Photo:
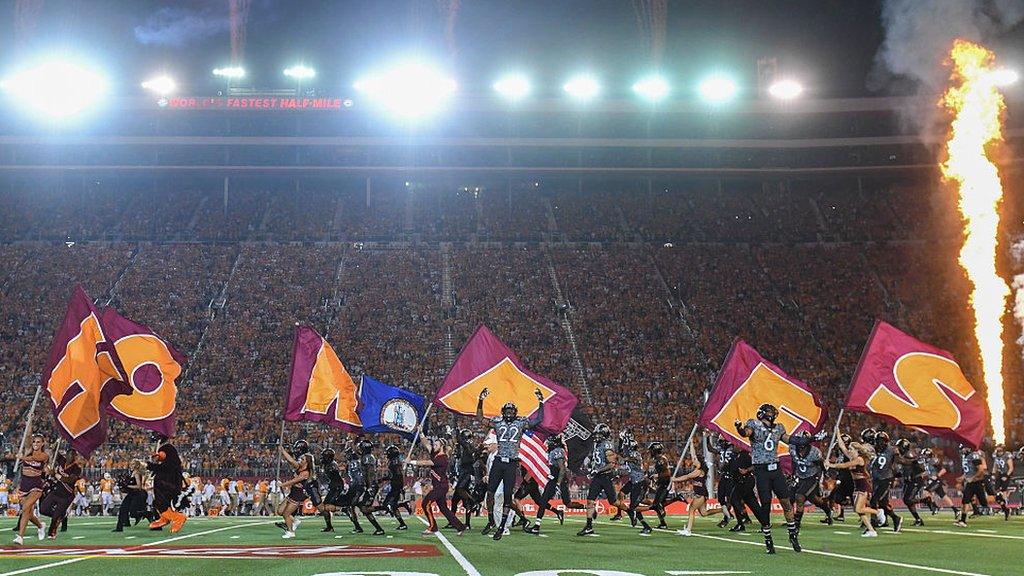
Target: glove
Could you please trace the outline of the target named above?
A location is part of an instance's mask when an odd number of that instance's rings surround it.
[[[739,420],[735,420],[734,423],[734,427],[738,430],[736,431],[742,432],[745,427],[743,423]]]
[[[824,430],[820,430],[822,431],[817,432],[813,437],[815,441],[820,441],[824,440],[827,436],[828,435],[826,431]]]

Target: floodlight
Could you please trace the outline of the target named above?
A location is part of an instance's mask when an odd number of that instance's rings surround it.
[[[457,88],[455,81],[441,70],[425,62],[413,61],[392,66],[378,73],[369,75],[355,83],[355,89],[366,95],[383,108],[399,117],[410,119],[424,116],[440,109]]]
[[[654,102],[659,101],[666,97],[670,89],[668,82],[660,76],[656,75],[651,75],[640,80],[632,85],[632,90],[637,94],[649,101]]]
[[[246,73],[245,69],[239,66],[231,66],[233,67],[215,68],[212,72],[214,76],[223,77],[230,79],[235,79],[244,77]]]
[[[730,77],[719,74],[715,74],[704,79],[700,84],[698,88],[698,92],[701,98],[712,104],[723,103],[730,100],[736,95],[737,87],[735,83]]]
[[[774,98],[782,100],[791,100],[800,96],[803,91],[803,86],[797,81],[790,79],[783,79],[775,82],[769,86],[768,93]]]
[[[570,78],[563,86],[563,90],[578,100],[589,100],[597,96],[600,92],[600,86],[595,78],[590,75],[582,74]]]
[[[510,74],[499,79],[493,86],[494,90],[503,96],[513,101],[521,99],[529,95],[532,90],[531,84],[528,78],[520,74]]]
[[[287,68],[283,71],[284,75],[299,81],[310,79],[316,77],[316,70],[303,64],[297,64],[297,65]]]
[[[45,60],[37,65],[19,71],[4,79],[2,84],[3,90],[15,98],[20,105],[36,114],[52,118],[67,118],[83,111],[95,103],[107,92],[108,84],[104,76],[94,69],[84,65],[61,59]]]
[[[171,94],[176,90],[176,83],[170,76],[162,75],[149,79],[141,84],[142,87],[159,95],[164,96]]]

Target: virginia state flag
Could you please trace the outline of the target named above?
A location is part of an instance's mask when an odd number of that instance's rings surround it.
[[[117,361],[117,353],[105,331],[98,312],[81,286],[77,286],[70,298],[64,320],[59,326],[53,340],[47,363],[43,371],[40,385],[50,400],[56,425],[61,434],[79,454],[87,457],[106,440],[107,426],[104,413],[114,397],[132,393],[131,385],[110,376],[115,372],[113,366]]]
[[[364,433],[395,433],[411,440],[428,404],[425,398],[409,391],[382,383],[364,374],[360,382],[357,414]]]
[[[988,411],[984,401],[966,377],[950,353],[920,341],[882,321],[877,321],[863,353],[844,405],[848,410],[874,414],[893,422],[916,428],[931,434],[952,438],[978,448],[986,429]]]
[[[332,348],[314,329],[300,325],[296,330],[290,382],[284,415],[286,421],[309,421],[322,423],[348,431],[359,431],[362,425],[357,413],[358,397],[357,386]]]
[[[739,436],[734,425],[735,420],[743,422],[756,417],[757,408],[764,403],[773,404],[778,410],[777,422],[782,424],[790,435],[804,429],[812,433],[819,431],[826,421],[827,413],[820,399],[807,384],[786,374],[782,369],[763,358],[753,347],[741,340],[735,340],[724,363],[699,419],[699,423],[706,428],[716,431],[739,448],[749,451],[749,440]],[[776,452],[784,462],[788,462],[788,445],[780,442]]]
[[[526,369],[516,355],[485,326],[481,325],[462,349],[436,395],[434,403],[458,414],[475,415],[478,398],[482,388],[489,388],[491,394],[484,400],[483,411],[487,417],[499,416],[503,403],[510,402],[516,403],[520,417],[529,417],[538,409],[538,403],[533,391],[539,388],[545,400],[544,419],[537,429],[548,434],[558,434],[566,427],[578,400],[568,389]]]
[[[186,358],[146,326],[123,317],[110,307],[101,311],[101,321],[107,338],[113,345],[116,355],[107,357],[114,372],[110,377],[129,384],[133,392],[129,395],[116,396],[106,408],[108,415],[171,438],[175,433],[177,380],[187,362]]]

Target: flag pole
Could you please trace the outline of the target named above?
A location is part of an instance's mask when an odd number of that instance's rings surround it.
[[[698,428],[698,422],[695,422],[687,438],[686,442],[681,450],[679,458],[673,472],[672,476],[675,477],[678,473],[684,458],[692,444],[692,440]]]
[[[283,447],[283,440],[285,425],[285,421],[282,417],[279,436],[278,449],[275,479],[279,479],[282,460],[281,448]]]
[[[405,461],[409,460],[419,438],[419,433],[433,406],[433,402],[431,402],[424,411],[424,413],[416,430],[413,438],[406,455]]]
[[[17,473],[21,466],[20,456],[23,454],[25,445],[34,415],[34,411],[35,411],[42,388],[42,386],[37,386],[34,396],[27,415],[26,423],[19,446],[18,452],[17,454],[19,458],[15,469],[15,474]]]
[[[829,460],[836,443],[839,431],[840,424],[843,417],[845,413],[845,407],[840,410],[840,411],[837,417],[832,436],[824,459],[826,462]]]

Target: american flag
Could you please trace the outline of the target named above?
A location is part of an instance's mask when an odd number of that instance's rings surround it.
[[[542,489],[548,481],[550,470],[547,457],[547,450],[542,437],[532,431],[528,430],[523,435],[520,443],[519,452],[520,461],[530,476],[534,478]],[[495,437],[493,430],[487,436]]]

